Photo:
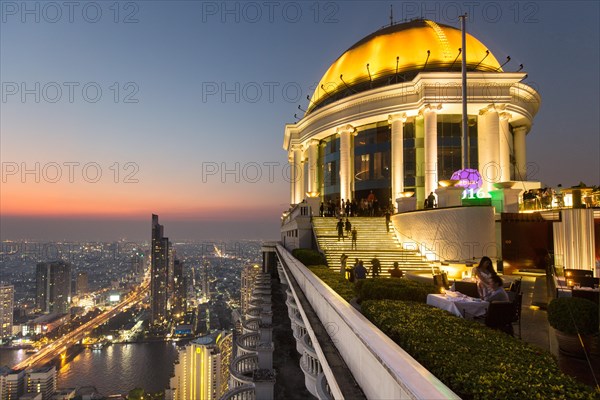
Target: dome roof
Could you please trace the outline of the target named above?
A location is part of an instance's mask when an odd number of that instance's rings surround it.
[[[460,29],[423,19],[392,25],[379,30],[359,41],[342,54],[330,67],[319,82],[310,102],[307,113],[321,106],[349,95],[376,87],[410,80],[418,73],[424,71],[460,71],[462,59],[459,49],[463,46]],[[500,65],[496,59],[479,40],[467,33],[467,69],[487,72],[502,71]]]

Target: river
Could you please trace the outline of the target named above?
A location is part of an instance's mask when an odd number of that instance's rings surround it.
[[[174,362],[177,356],[177,348],[173,343],[161,342],[154,342],[150,343],[122,344],[113,344],[100,350],[87,349],[78,354],[73,360],[65,365],[58,372],[58,388],[86,386],[94,386],[103,395],[126,393],[133,388],[140,387],[150,392],[162,391],[168,386],[170,377],[173,371]],[[12,350],[0,349],[0,366],[16,364],[27,356],[24,350]]]

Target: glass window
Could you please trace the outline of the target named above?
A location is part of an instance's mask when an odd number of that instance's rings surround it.
[[[355,179],[357,182],[369,180],[370,178],[370,154],[363,154],[361,155],[356,155],[354,163],[355,169]]]

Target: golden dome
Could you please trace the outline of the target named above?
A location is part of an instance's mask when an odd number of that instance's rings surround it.
[[[459,52],[462,42],[460,29],[426,20],[420,19],[383,28],[366,37],[351,47],[334,62],[321,79],[311,99],[307,113],[321,105],[370,88],[412,79],[420,71],[460,71],[462,56]],[[479,40],[467,33],[467,69],[487,72],[502,71],[500,65],[496,59]]]

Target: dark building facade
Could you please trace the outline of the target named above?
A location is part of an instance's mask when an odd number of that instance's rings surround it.
[[[184,318],[186,311],[186,301],[187,283],[184,274],[184,264],[180,259],[175,259],[173,265],[174,265],[173,272],[173,293],[172,302],[171,315],[174,320],[180,320]]]
[[[71,271],[72,267],[70,263],[63,261],[55,261],[51,262],[43,262],[37,264],[36,275],[36,305],[43,313],[54,313],[63,314],[68,312],[71,299]]]
[[[152,215],[151,260],[151,319],[152,323],[159,323],[167,318],[168,295],[169,257],[169,242],[168,238],[164,237],[164,227],[158,223],[158,215]]]

